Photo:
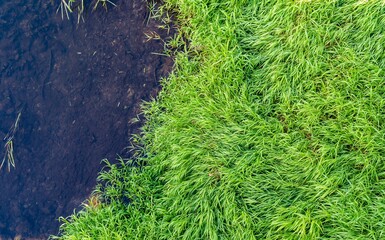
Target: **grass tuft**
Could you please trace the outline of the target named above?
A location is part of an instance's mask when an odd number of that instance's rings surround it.
[[[82,18],[83,21],[83,15],[86,8],[85,6],[89,4],[93,5],[92,10],[96,10],[99,6],[101,6],[106,10],[108,9],[108,5],[111,5],[116,6],[116,4],[110,0],[92,0],[88,1],[82,0],[60,0],[60,4],[58,5],[57,12],[60,12],[62,19],[66,18],[69,19],[70,15],[71,14],[75,11],[77,12],[78,20],[78,24]]]
[[[17,131],[21,115],[21,111],[19,111],[16,119],[14,123],[7,134],[4,138],[3,141],[5,141],[4,148],[5,149],[4,156],[0,165],[0,171],[4,165],[5,164],[7,165],[7,169],[9,173],[12,165],[13,168],[15,168],[15,161],[13,153],[14,151],[13,146],[13,142],[16,132]]]

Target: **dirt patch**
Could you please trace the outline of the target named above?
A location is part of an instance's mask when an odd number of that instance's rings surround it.
[[[110,7],[107,13],[102,8],[86,16],[85,23],[76,24],[76,19],[62,21],[60,15],[55,13],[55,7],[46,0],[17,0],[0,2],[0,139],[4,138],[17,116],[18,111],[23,111],[14,142],[14,152],[16,167],[9,173],[3,168],[0,173],[0,235],[5,239],[20,235],[24,238],[45,238],[52,234],[57,234],[59,225],[58,216],[69,216],[90,193],[95,185],[97,174],[102,167],[100,163],[103,158],[114,159],[118,154],[125,157],[130,156],[126,148],[131,134],[137,132],[141,122],[135,124],[130,121],[140,113],[139,106],[141,102],[155,96],[159,89],[159,79],[171,70],[172,60],[163,56],[155,54],[163,51],[162,41],[147,41],[144,32],[157,31],[164,39],[168,33],[159,30],[154,22],[147,22],[148,11],[145,2],[140,0],[116,1],[117,7]],[[4,153],[0,153],[1,160]]]

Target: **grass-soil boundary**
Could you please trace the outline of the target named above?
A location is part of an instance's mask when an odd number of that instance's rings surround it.
[[[156,101],[147,103],[143,110],[147,119],[147,123],[139,140],[143,147],[142,166],[133,167],[123,161],[121,165],[108,165],[108,171],[101,172],[99,179],[107,184],[95,190],[95,197],[88,202],[84,210],[63,221],[61,239],[292,239],[385,239],[385,51],[385,7],[383,1],[359,0],[296,0],[236,0],[166,0],[163,8],[177,12],[178,32],[189,39],[188,49],[177,53],[175,71],[163,84],[163,89]]]

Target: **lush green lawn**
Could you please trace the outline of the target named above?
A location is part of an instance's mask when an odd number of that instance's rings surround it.
[[[96,194],[108,203],[92,204],[63,225],[64,239],[308,239],[385,239],[385,3],[381,0],[323,0],[166,0],[166,7],[179,11],[180,33],[190,40],[188,51],[178,53],[175,74],[163,82],[164,88],[157,101],[147,104],[145,111],[148,121],[142,138],[145,167],[111,166],[111,171],[99,176],[108,182],[107,187]]]

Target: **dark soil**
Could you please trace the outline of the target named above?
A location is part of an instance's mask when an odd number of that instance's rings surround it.
[[[95,186],[97,174],[103,166],[100,161],[105,158],[112,160],[118,155],[129,157],[127,148],[131,134],[136,133],[142,122],[134,123],[130,121],[140,113],[140,105],[142,101],[155,97],[159,88],[159,78],[166,75],[172,66],[171,59],[152,53],[162,53],[163,45],[161,41],[147,41],[144,32],[156,31],[164,39],[167,33],[158,29],[155,22],[148,22],[148,11],[146,5],[142,0],[116,1],[117,7],[110,6],[107,12],[102,8],[85,15],[85,22],[77,25],[76,14],[69,20],[63,20],[49,0],[15,0],[11,1],[0,1],[0,144],[2,149],[6,141],[1,142],[16,119],[18,112],[22,111],[20,123],[14,138],[14,152],[16,168],[9,172],[3,167],[0,172],[0,239],[7,239],[22,235],[22,239],[35,238],[45,239],[51,234],[58,234],[59,216],[68,216],[87,198]],[[4,148],[0,153],[0,161],[4,154]]]

